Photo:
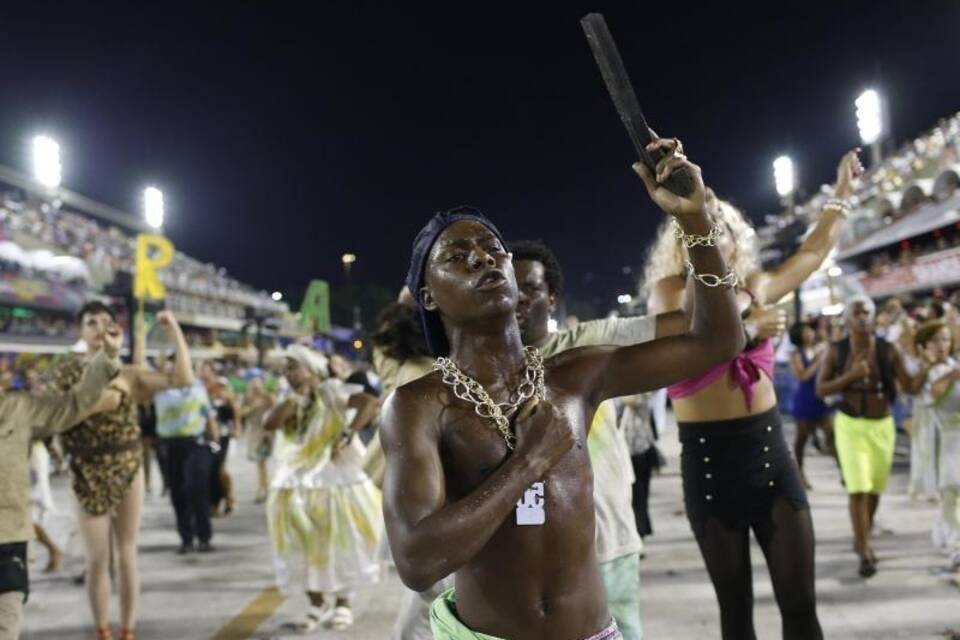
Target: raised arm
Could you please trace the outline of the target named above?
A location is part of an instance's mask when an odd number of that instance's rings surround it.
[[[641,162],[634,165],[651,197],[664,212],[672,216],[684,234],[694,286],[691,328],[686,333],[626,347],[589,349],[572,356],[577,359],[574,375],[585,383],[588,396],[595,401],[657,389],[700,373],[721,362],[734,357],[743,348],[744,338],[734,290],[736,276],[728,269],[712,235],[716,228],[706,212],[704,187],[699,167],[688,161],[674,140],[658,139],[650,147],[667,149],[669,153],[654,177]],[[690,196],[680,198],[661,185],[672,171],[684,166],[694,177],[694,190]]]
[[[751,284],[756,295],[766,304],[775,304],[790,292],[794,291],[816,271],[820,268],[838,241],[845,212],[840,207],[828,206],[822,210],[816,226],[800,247],[797,252],[777,267],[761,274]],[[834,189],[835,198],[847,199],[853,196],[855,181],[864,170],[857,155],[859,149],[854,149],[843,156],[837,170],[837,182]]]
[[[149,401],[155,393],[171,388],[180,388],[189,386],[193,384],[194,378],[191,359],[188,346],[180,326],[172,312],[165,310],[157,314],[157,323],[163,327],[175,346],[175,360],[173,373],[169,374],[154,371],[141,367],[135,369],[136,379],[136,391],[140,401]]]
[[[133,348],[131,361],[134,366],[141,367],[146,367],[146,357],[147,329],[143,311],[138,310],[135,315],[134,325]]]
[[[452,503],[448,501],[440,453],[439,408],[426,397],[419,381],[400,388],[388,399],[382,414],[381,439],[386,459],[384,489],[384,512],[388,537],[401,579],[412,590],[423,591],[466,564],[481,551],[512,511],[526,489],[543,475],[573,444],[575,439],[569,423],[549,404],[543,403],[531,411],[527,406],[517,425],[517,448],[492,475],[468,495]]]

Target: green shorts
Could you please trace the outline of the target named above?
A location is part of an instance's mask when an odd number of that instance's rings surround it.
[[[885,490],[892,466],[895,440],[895,425],[892,417],[877,419],[851,417],[841,412],[837,412],[834,421],[834,435],[836,449],[846,489],[849,494],[867,493],[880,495]]]
[[[431,627],[435,640],[505,640],[494,636],[473,631],[464,625],[455,614],[455,589],[449,589],[443,593],[436,599],[431,607],[430,616]],[[615,622],[611,622],[609,626],[586,640],[624,640]]]

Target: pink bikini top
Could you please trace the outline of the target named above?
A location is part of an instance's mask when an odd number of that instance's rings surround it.
[[[754,387],[759,380],[761,372],[765,373],[772,380],[775,365],[774,352],[774,345],[770,339],[765,339],[752,349],[743,352],[731,361],[725,362],[700,375],[675,384],[668,387],[668,396],[672,399],[676,399],[688,397],[711,384],[729,372],[731,381],[742,390],[746,400],[747,408],[751,408]]]
[[[775,349],[772,341],[768,338],[760,342],[751,349],[744,351],[732,360],[721,364],[699,375],[669,386],[668,395],[670,399],[679,399],[691,396],[721,378],[729,371],[731,382],[740,388],[744,395],[748,411],[752,409],[752,401],[754,394],[754,387],[760,379],[762,372],[767,374],[768,378],[773,379],[775,364]],[[740,291],[746,293],[751,301],[751,307],[758,303],[757,297],[750,289],[743,287]],[[750,306],[741,314],[744,319],[749,314]]]

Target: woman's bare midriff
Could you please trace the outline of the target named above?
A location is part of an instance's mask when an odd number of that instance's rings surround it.
[[[753,387],[752,407],[748,410],[743,390],[731,382],[729,375],[723,376],[691,396],[672,400],[674,411],[678,422],[701,422],[729,420],[761,414],[777,406],[777,399],[773,383],[769,377],[762,373],[760,379]]]

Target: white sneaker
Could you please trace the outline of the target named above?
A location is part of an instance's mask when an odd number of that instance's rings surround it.
[[[302,618],[285,623],[284,628],[290,629],[302,634],[312,633],[322,626],[329,627],[332,618],[334,614],[334,607],[332,602],[326,602],[320,607],[311,605],[308,611]]]
[[[332,613],[328,626],[336,630],[345,630],[352,626],[354,621],[351,609],[348,607],[341,606],[335,608]]]

